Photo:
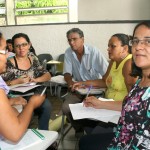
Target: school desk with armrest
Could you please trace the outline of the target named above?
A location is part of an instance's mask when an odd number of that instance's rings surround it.
[[[13,142],[6,140],[8,139],[0,138],[0,149],[3,150],[9,150],[7,149],[16,150],[45,150],[50,146],[56,141],[58,137],[58,133],[55,131],[40,130],[32,129],[28,129],[24,135],[23,136],[18,143],[11,143]]]

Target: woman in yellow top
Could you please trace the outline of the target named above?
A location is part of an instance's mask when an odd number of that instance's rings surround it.
[[[127,56],[122,60],[118,66],[117,68],[117,63],[115,60],[112,65],[108,76],[107,77],[105,83],[106,81],[107,90],[106,88],[105,97],[109,99],[110,99],[110,98],[115,100],[116,101],[123,100],[126,95],[127,95],[128,91],[129,88],[129,91],[131,86],[126,84],[126,81],[125,76],[122,72],[124,69],[123,68],[127,62],[131,60],[132,56],[131,54],[127,54]],[[132,82],[131,83],[132,85]]]
[[[97,99],[97,98],[93,96],[89,96],[84,102],[85,106],[89,107],[108,109],[121,111],[122,102],[124,98],[130,90],[132,86],[135,82],[136,78],[130,76],[131,70],[131,64],[132,56],[130,53],[131,49],[130,51],[129,40],[130,40],[129,36],[128,36],[124,34],[114,34],[110,39],[108,45],[108,53],[110,61],[107,71],[103,77],[102,79],[93,80],[89,80],[82,82],[78,82],[74,85],[73,90],[82,86],[88,86],[92,85],[93,86],[97,86],[101,88],[106,88],[105,97],[113,99],[115,101],[101,101]]]

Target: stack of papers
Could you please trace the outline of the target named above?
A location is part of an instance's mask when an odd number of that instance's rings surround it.
[[[75,104],[69,104],[70,109],[74,120],[83,119],[88,119],[97,120],[105,122],[112,122],[117,124],[118,121],[121,113],[120,111],[116,111],[104,109],[97,109],[90,107],[85,107],[84,108],[83,103],[79,103]]]

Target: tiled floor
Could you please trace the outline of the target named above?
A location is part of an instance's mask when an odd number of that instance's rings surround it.
[[[51,120],[53,120],[54,125],[52,130],[57,130],[60,134],[60,129],[61,121],[61,113],[62,115],[61,108],[61,104],[62,106],[61,100],[60,100],[55,96],[51,96],[49,93],[49,89],[47,89],[47,91],[48,99],[49,99],[51,103],[53,108],[51,116]],[[59,133],[59,136],[57,140],[57,141],[59,144],[58,150],[79,150],[78,147],[78,140],[75,136],[75,133],[73,128],[72,127],[61,142],[59,142],[60,140],[60,135]],[[30,128],[35,127],[33,128],[37,127],[37,118],[35,117],[31,124]],[[65,129],[69,128],[70,126],[70,124],[68,123],[66,124],[65,125]],[[57,123],[56,127],[54,122],[57,122],[56,125]],[[53,124],[50,124],[50,128],[51,126]],[[60,128],[59,129],[59,130],[56,129]]]

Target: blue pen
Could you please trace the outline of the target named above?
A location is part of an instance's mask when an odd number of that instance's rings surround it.
[[[88,97],[92,88],[92,84],[88,89],[88,91],[86,95],[86,99]]]
[[[88,97],[92,88],[92,84],[88,89],[85,99]],[[83,108],[84,106],[84,101],[83,103]]]

